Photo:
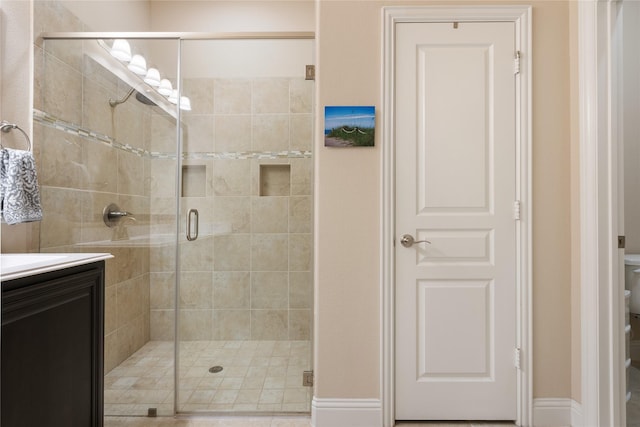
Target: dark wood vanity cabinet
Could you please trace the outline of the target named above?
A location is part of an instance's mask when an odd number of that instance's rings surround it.
[[[1,370],[0,407],[1,427],[101,427],[103,423],[103,400],[104,260],[56,271],[2,282]]]

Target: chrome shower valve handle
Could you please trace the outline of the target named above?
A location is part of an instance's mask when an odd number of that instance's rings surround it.
[[[111,228],[118,225],[119,221],[126,218],[136,222],[136,218],[129,212],[121,210],[115,203],[111,203],[103,208],[103,220],[106,226]]]

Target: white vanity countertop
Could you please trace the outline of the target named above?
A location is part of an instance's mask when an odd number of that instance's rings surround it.
[[[26,253],[24,254],[0,254],[0,281],[5,281],[48,272],[108,259],[114,256],[108,253]]]

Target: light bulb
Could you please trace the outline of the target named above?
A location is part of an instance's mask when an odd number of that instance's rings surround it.
[[[144,82],[154,87],[159,87],[160,85],[160,75],[159,71],[155,68],[149,68],[144,79]]]
[[[128,62],[131,60],[131,51],[129,43],[123,39],[115,39],[110,52],[112,56],[121,61]]]
[[[185,96],[181,96],[180,99],[180,104],[179,108],[186,111],[191,111],[191,105],[190,100],[189,98]]]
[[[162,79],[159,85],[158,92],[162,95],[167,97],[171,95],[173,90],[171,82],[167,79]]]
[[[139,75],[143,76],[147,73],[146,64],[146,59],[141,55],[137,54],[132,57],[130,62],[128,66],[129,70]]]
[[[171,94],[168,98],[169,102],[176,104],[178,103],[178,91],[174,89]]]

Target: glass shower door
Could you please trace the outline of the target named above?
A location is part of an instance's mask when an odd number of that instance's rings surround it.
[[[37,148],[41,194],[44,216],[40,226],[40,252],[105,252],[113,254],[114,258],[106,262],[104,351],[105,415],[172,415],[174,410],[174,341],[176,242],[177,218],[176,180],[178,167],[177,142],[178,109],[152,86],[144,82],[144,77],[129,70],[128,62],[116,58],[110,53],[115,40],[84,37],[61,39],[47,38],[35,50],[34,139]],[[150,66],[157,67],[176,83],[178,40],[129,39],[127,43],[132,54],[144,54]],[[65,10],[49,10],[50,5],[38,3],[36,10],[42,21],[50,22]]]
[[[313,62],[313,39],[181,40],[181,100],[189,102],[190,109],[181,111],[183,124],[180,204],[181,226],[178,301],[178,401],[177,412],[226,412],[243,413],[310,412],[311,388],[302,386],[303,372],[311,369],[312,247],[312,165],[313,81],[305,80],[305,66]],[[197,220],[198,238],[188,241],[187,232],[195,233]]]

